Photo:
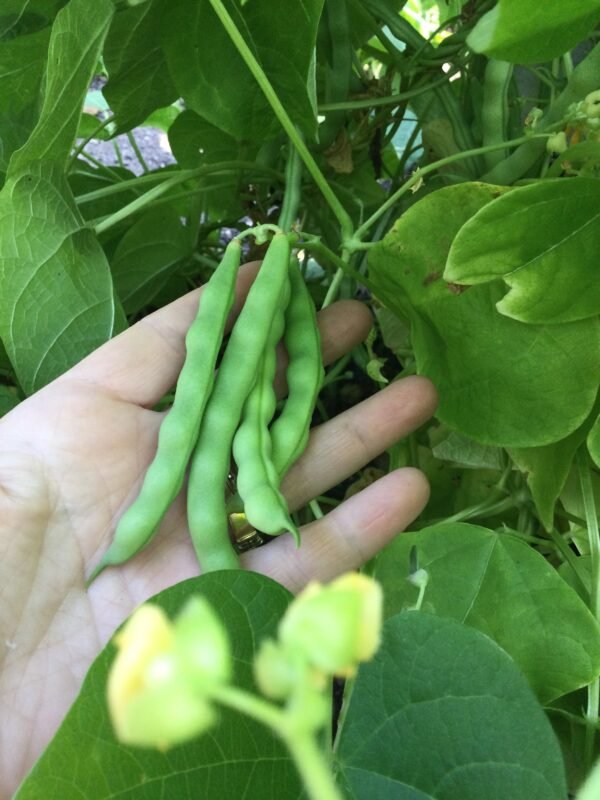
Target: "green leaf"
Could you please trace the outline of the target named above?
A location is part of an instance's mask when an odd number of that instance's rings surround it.
[[[10,164],[9,175],[15,177],[27,170],[32,162],[46,160],[64,166],[69,155],[76,135],[84,98],[96,68],[98,59],[113,13],[113,3],[109,0],[98,0],[92,6],[84,0],[73,0],[58,14],[53,26],[48,51],[47,66],[43,104],[39,120],[28,141],[13,157]]]
[[[167,134],[174,122],[182,112],[181,108],[175,103],[163,108],[159,108],[152,112],[148,118],[144,121],[144,125],[157,128]]]
[[[569,521],[569,533],[577,551],[583,555],[590,555],[590,536],[586,519],[587,515],[582,490],[580,472],[576,465],[573,465],[560,496],[560,501],[565,511],[573,517]],[[590,469],[590,477],[592,485],[594,502],[596,509],[600,509],[600,472],[594,469]]]
[[[547,61],[568,51],[584,38],[600,20],[600,0],[579,0],[575,3],[540,3],[536,0],[499,0],[498,4],[481,18],[467,38],[468,45],[474,50],[495,58],[516,63],[530,63]]]
[[[592,560],[590,555],[580,555],[578,556],[573,553],[576,570],[571,563],[565,561],[560,564],[557,571],[569,586],[574,589],[584,602],[588,604],[590,600],[592,577]]]
[[[419,565],[430,574],[422,609],[476,628],[496,641],[515,660],[542,703],[546,702],[588,684],[600,674],[600,627],[584,603],[540,554],[512,535],[501,535],[482,527],[460,523],[434,525],[418,533],[402,534],[377,559],[375,577],[383,583],[387,617],[417,602],[418,589],[407,581],[410,548],[417,546]]]
[[[87,228],[76,207],[63,174],[59,170],[40,163],[38,173],[31,172],[7,183],[0,194],[0,279],[3,289],[0,311],[0,333],[22,388],[27,394],[31,394],[64,372],[111,337],[114,314],[111,278],[105,256],[92,231]]]
[[[597,316],[600,308],[600,283],[598,279],[597,244],[600,237],[600,181],[590,178],[548,180],[514,189],[483,208],[461,228],[451,247],[444,275],[445,280],[461,284],[476,284],[502,278],[511,290],[496,304],[499,311],[509,317],[531,323],[561,323]]]
[[[82,800],[107,800],[119,796],[134,800],[151,800],[168,797],[179,800],[237,798],[248,800],[294,800],[302,793],[295,769],[284,748],[269,730],[250,719],[225,709],[219,711],[218,725],[199,739],[164,752],[128,747],[116,742],[108,717],[105,697],[107,674],[115,652],[114,646],[109,644],[91,667],[78,697],[53,740],[17,793],[15,800]],[[234,655],[235,685],[254,691],[251,665],[257,644],[265,637],[274,635],[277,624],[291,597],[283,587],[264,577],[250,572],[234,571],[211,574],[183,582],[155,596],[152,600],[173,616],[192,594],[202,594],[219,613],[229,633]]]
[[[484,635],[458,623],[417,612],[404,612],[386,621],[383,645],[373,661],[360,668],[342,729],[337,754],[340,777],[348,797],[381,800],[564,800],[567,792],[560,749],[548,720],[510,657]]]
[[[66,4],[69,0],[2,0],[2,6],[0,10],[0,40],[8,41],[24,34],[30,34],[48,27],[52,22],[59,10]]]
[[[2,417],[18,405],[20,401],[15,390],[7,386],[0,385],[0,417]]]
[[[124,168],[118,166],[106,167],[93,167],[82,159],[78,159],[74,168],[68,175],[69,186],[76,199],[78,209],[86,221],[97,219],[113,214],[125,205],[139,197],[141,189],[130,185],[129,189],[108,194],[99,197],[83,200],[83,196],[117,185],[121,182],[135,179],[135,174]],[[108,234],[114,233],[110,229]]]
[[[111,125],[108,125],[104,128],[98,131],[98,127],[101,121],[98,117],[86,112],[81,115],[76,138],[88,140],[94,138],[106,141],[110,139],[110,133]]]
[[[431,443],[433,455],[439,460],[448,461],[465,468],[478,469],[502,470],[504,463],[502,451],[498,448],[482,445],[465,435],[445,429],[437,431],[436,441]]]
[[[115,15],[106,40],[103,57],[110,78],[103,91],[117,120],[117,132],[128,131],[144,122],[154,110],[168,106],[178,98],[178,92],[171,78],[160,41],[166,17],[170,14],[169,4],[163,0],[152,0],[126,9]]]
[[[180,167],[189,169],[221,162],[242,160],[251,162],[255,159],[258,149],[258,144],[231,136],[192,111],[186,110],[179,115],[169,130],[169,142],[173,153]],[[243,172],[203,176],[202,187],[210,191],[207,202],[216,216],[222,216],[234,209],[235,214],[239,207],[239,188]]]
[[[189,254],[190,248],[188,235],[176,211],[168,205],[147,212],[136,221],[121,240],[115,252],[111,265],[114,283],[126,313],[130,315],[135,314],[148,305],[168,280],[174,269]]]
[[[11,155],[24,143],[35,125],[40,111],[41,97],[41,84],[46,63],[50,29],[46,28],[12,39],[0,40],[0,172],[6,172]]]
[[[209,164],[240,159],[252,159],[258,150],[256,144],[242,141],[237,137],[229,135],[194,112],[187,110],[181,113],[169,129],[169,142],[174,156],[181,167],[187,169],[192,169],[205,164]]]
[[[466,289],[444,281],[441,276],[453,239],[468,219],[502,192],[498,187],[468,182],[431,193],[413,206],[399,219],[383,241],[369,251],[370,276],[378,298],[393,311],[410,322],[418,373],[428,376],[436,385],[441,399],[437,415],[442,422],[481,443],[509,447],[539,446],[563,439],[583,423],[594,404],[600,379],[600,322],[594,318],[561,325],[534,325],[521,323],[498,313],[495,307],[504,292],[500,280]]]
[[[577,793],[576,800],[596,800],[600,795],[600,762],[597,762],[584,784]]]
[[[57,15],[50,40],[44,101],[39,121],[27,142],[11,159],[7,181],[0,194],[0,277],[3,293],[0,309],[0,334],[23,390],[29,395],[68,369],[109,338],[112,332],[114,313],[111,277],[104,254],[96,238],[79,213],[64,174],[64,168],[76,134],[84,98],[114,9],[111,0],[99,0],[91,6],[84,0],[71,0],[68,6]]]
[[[510,526],[517,524],[518,513],[516,507],[512,512],[505,509],[500,517],[494,510],[491,499],[495,496],[501,499],[503,495],[496,490],[502,475],[501,471],[494,469],[459,467],[452,463],[435,458],[431,448],[437,440],[437,428],[431,428],[427,431],[431,446],[420,445],[417,450],[419,468],[425,473],[431,488],[431,497],[419,520],[422,525],[433,524],[437,521],[461,513],[466,509],[473,507],[483,508],[485,523],[488,527],[505,524]],[[407,459],[399,466],[405,466],[415,463],[407,452]],[[485,513],[485,507],[491,505],[490,513]]]
[[[564,439],[552,444],[535,448],[509,449],[508,453],[520,470],[526,473],[526,479],[542,523],[547,530],[552,529],[554,522],[554,507],[566,483],[576,451],[585,439],[597,411],[597,404],[589,419],[575,431]]]
[[[10,360],[7,353],[5,347],[0,339],[0,369],[10,371]]]
[[[587,445],[591,456],[596,465],[600,468],[600,417],[598,417],[589,433],[587,440]]]
[[[569,147],[554,160],[547,172],[547,177],[559,177],[563,170],[577,170],[581,173],[595,175],[595,170],[600,164],[600,141],[588,140],[577,143]]]
[[[216,126],[238,139],[245,138],[261,141],[279,131],[279,126],[264,96],[207,0],[199,0],[192,5],[179,0],[172,4],[166,19],[163,43],[172,77],[187,106]],[[323,0],[306,0],[286,4],[284,13],[276,12],[270,3],[249,2],[241,6],[228,0],[226,7],[273,86],[290,117],[311,138],[315,136],[317,123],[308,88],[317,31]]]

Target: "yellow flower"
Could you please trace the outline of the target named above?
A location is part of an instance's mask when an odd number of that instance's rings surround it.
[[[301,652],[308,663],[328,674],[347,677],[355,674],[358,663],[372,658],[379,646],[381,633],[383,596],[379,584],[367,576],[357,573],[347,573],[325,587],[313,582],[293,601],[283,618],[279,628],[280,642],[291,652]]]
[[[565,131],[561,131],[547,138],[546,146],[549,153],[563,153],[568,147],[567,139]]]
[[[595,90],[587,95],[584,99],[583,104],[583,110],[587,117],[592,119],[600,117],[600,90]]]
[[[135,612],[115,639],[118,651],[109,674],[107,690],[109,709],[117,737],[126,744],[165,749],[202,733],[215,723],[215,714],[208,700],[211,686],[228,679],[231,671],[229,644],[224,630],[207,602],[201,598],[193,598],[173,624],[159,607],[145,604]]]
[[[119,650],[109,674],[107,689],[109,710],[118,736],[127,728],[126,721],[130,701],[144,689],[146,670],[153,659],[169,651],[173,643],[173,626],[160,608],[149,605],[142,605],[126,623],[123,629],[115,638],[115,643]]]

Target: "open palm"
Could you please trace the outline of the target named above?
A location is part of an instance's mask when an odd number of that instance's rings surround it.
[[[16,408],[0,424],[0,799],[10,796],[49,741],[75,697],[90,664],[116,628],[136,606],[155,593],[199,572],[187,529],[183,495],[172,505],[154,542],[127,565],[106,570],[86,592],[84,581],[110,541],[118,517],[135,496],[154,450],[162,415],[150,410],[175,382],[184,357],[184,336],[197,308],[198,292],[194,292],[140,322]],[[288,535],[243,556],[244,567],[267,574],[296,591],[312,578],[326,580],[367,560],[419,513],[429,496],[426,481],[417,470],[394,471],[303,530],[303,545],[298,551]],[[428,381],[414,377],[399,382],[312,432],[307,451],[284,480],[283,490],[291,507],[298,507],[347,477],[399,438],[425,421],[435,409],[436,395]],[[319,315],[325,361],[331,362],[363,339],[371,323],[367,309],[353,301],[339,302]],[[256,264],[242,267],[232,321],[256,272]]]

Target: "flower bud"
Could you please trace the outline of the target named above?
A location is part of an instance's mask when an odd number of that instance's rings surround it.
[[[567,149],[568,145],[565,131],[561,131],[547,138],[546,148],[549,153],[563,153]]]
[[[587,117],[592,119],[600,117],[600,90],[595,90],[587,95],[584,99],[583,104],[583,110]]]
[[[174,625],[174,647],[183,669],[197,685],[199,689],[208,690],[211,685],[228,683],[231,678],[232,668],[232,660],[229,640],[223,624],[206,599],[202,597],[195,596],[188,601],[176,619]]]
[[[299,676],[298,659],[294,659],[278,644],[272,640],[265,640],[261,644],[254,661],[254,674],[257,685],[262,694],[270,698],[280,700],[286,699],[293,690]]]
[[[280,639],[286,649],[300,653],[311,664],[327,674],[348,677],[354,675],[358,663],[372,658],[379,645],[382,620],[382,588],[369,577],[356,573],[348,573],[325,587],[313,582],[292,602],[282,620],[279,629]]]

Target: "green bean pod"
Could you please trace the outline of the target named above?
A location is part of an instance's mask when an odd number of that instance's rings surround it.
[[[240,421],[243,406],[256,380],[259,367],[269,336],[273,318],[280,303],[288,280],[287,268],[290,256],[290,245],[287,235],[280,233],[273,237],[261,267],[233,329],[219,368],[213,391],[206,408],[197,443],[192,458],[188,492],[188,519],[192,540],[203,572],[239,567],[239,561],[229,537],[224,495],[233,438]]]
[[[244,512],[247,520],[257,530],[270,535],[277,535],[285,531],[291,531],[299,544],[299,533],[291,518],[286,502],[279,490],[279,478],[271,460],[271,440],[268,427],[276,409],[276,397],[273,383],[276,370],[276,347],[283,334],[285,318],[284,312],[289,300],[289,284],[273,319],[268,341],[258,371],[257,380],[245,403],[241,422],[233,441],[233,455],[237,465],[237,490],[244,503]]]
[[[161,424],[156,454],[146,473],[139,495],[122,516],[117,526],[112,543],[91,575],[89,583],[108,565],[118,565],[130,559],[151,541],[164,515],[182,487],[188,463],[199,432],[202,416],[213,386],[216,362],[222,341],[226,322],[233,303],[237,275],[241,259],[241,245],[234,239],[226,248],[223,258],[202,292],[197,315],[186,335],[186,356],[177,384],[173,405]]]
[[[483,103],[481,113],[482,137],[482,145],[487,146],[498,145],[510,138],[508,134],[508,122],[509,118],[508,95],[513,74],[513,65],[509,62],[493,59],[489,59],[486,66],[484,79],[483,96]],[[499,149],[484,154],[486,170],[490,170],[507,157],[508,151]]]
[[[288,386],[288,396],[280,415],[271,426],[272,461],[280,479],[302,453],[308,440],[310,424],[317,396],[320,390],[324,376],[320,339],[314,306],[296,259],[291,259],[289,269],[291,292],[290,301],[286,310],[284,343],[288,352],[289,362],[286,375]]]

